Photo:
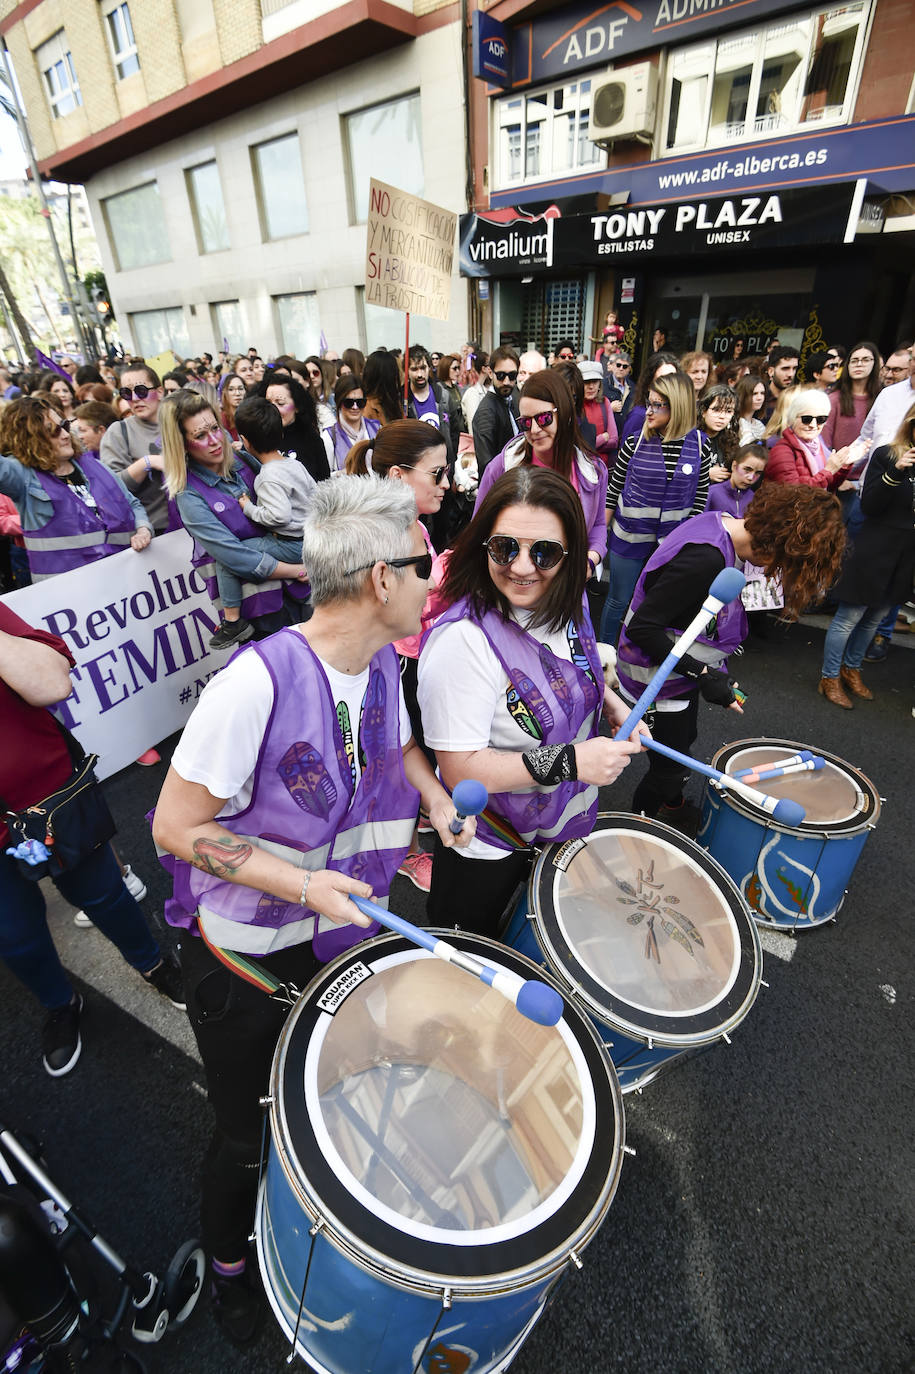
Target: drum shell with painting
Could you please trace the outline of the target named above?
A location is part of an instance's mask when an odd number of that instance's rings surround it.
[[[799,827],[788,827],[735,793],[709,785],[704,799],[698,840],[735,880],[760,925],[797,931],[834,919],[843,904],[849,881],[870,833],[879,819],[881,801],[868,777],[834,754],[815,750],[826,761],[822,770],[800,773],[755,784],[771,796],[790,798],[805,807],[806,817]],[[747,739],[730,744],[717,752],[712,764],[723,773],[776,764],[808,747],[786,740]]]
[[[749,1012],[761,983],[762,958],[758,935],[744,901],[726,873],[706,853],[679,832],[653,819],[605,812],[588,838],[546,845],[537,860],[527,888],[510,917],[504,939],[554,974],[563,991],[594,1023],[612,1059],[624,1093],[643,1088],[662,1071],[691,1052],[727,1038]]]
[[[557,1283],[594,1235],[613,1199],[622,1158],[625,1124],[619,1085],[591,1025],[568,1006],[558,1027],[541,1027],[521,1016],[505,998],[473,977],[394,936],[385,936],[351,949],[322,971],[295,1005],[277,1047],[271,1077],[271,1144],[258,1204],[256,1239],[265,1290],[281,1328],[310,1368],[332,1374],[410,1374],[415,1371],[478,1374],[507,1368]],[[448,939],[478,959],[528,978],[537,974],[527,960],[489,940],[448,932]]]

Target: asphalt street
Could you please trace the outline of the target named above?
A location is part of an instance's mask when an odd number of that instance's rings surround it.
[[[915,1369],[915,1300],[912,1295],[915,1176],[912,1144],[915,822],[911,777],[915,753],[915,652],[896,644],[886,662],[865,669],[878,698],[842,713],[816,694],[823,629],[802,623],[751,643],[736,673],[749,699],[743,717],[704,706],[696,755],[707,760],[724,741],[748,737],[782,737],[831,751],[863,769],[885,799],[881,819],[865,848],[837,922],[792,936],[763,932],[766,986],[732,1040],[679,1064],[625,1104],[628,1141],[637,1153],[626,1161],[608,1219],[511,1367],[516,1374],[563,1374],[620,1369],[630,1374],[898,1374]],[[0,1122],[41,1139],[52,1176],[115,1246],[138,1266],[161,1271],[181,1242],[197,1231],[197,1174],[211,1125],[201,1070],[185,1017],[146,988],[96,931],[75,929],[70,910],[52,889],[50,920],[65,963],[87,1000],[82,1059],[71,1076],[53,1081],[40,1067],[40,1013],[15,981],[0,967]],[[204,1302],[184,1330],[141,1352],[151,1374],[225,1374],[279,1370],[287,1348],[272,1320],[257,1348],[241,1355],[224,1340]],[[160,788],[173,740],[155,769],[130,768],[105,784],[119,826],[118,849],[150,886],[143,910],[168,940],[160,913],[168,890],[143,819]],[[396,879],[391,908],[422,921],[424,900],[405,879]],[[627,809],[639,763],[601,797],[605,809]]]

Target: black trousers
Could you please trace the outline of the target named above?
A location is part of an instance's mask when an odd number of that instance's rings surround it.
[[[291,1008],[259,991],[219,962],[200,938],[187,934],[181,941],[180,957],[187,1009],[205,1069],[209,1097],[217,1124],[202,1170],[202,1236],[207,1253],[226,1263],[237,1262],[247,1254],[247,1239],[253,1227],[264,1118],[259,1099],[268,1093],[273,1053]],[[308,943],[253,960],[284,981],[291,981],[302,991],[321,966]]]
[[[462,857],[454,848],[445,848],[440,839],[436,837],[433,859],[432,881],[427,907],[427,916],[431,925],[446,928],[458,926],[463,930],[496,938],[502,916],[519,884],[527,882],[534,856],[531,850],[509,852],[504,859],[487,860]]]
[[[684,784],[690,772],[682,765],[655,752],[648,752],[648,769],[636,788],[632,805],[633,812],[655,817],[662,805],[676,806],[682,801]],[[697,737],[699,691],[695,689],[689,693],[686,709],[679,711],[654,711],[651,723],[652,735],[657,741],[688,755]]]

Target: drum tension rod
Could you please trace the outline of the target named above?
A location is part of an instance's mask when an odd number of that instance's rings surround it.
[[[625,1143],[622,1147],[623,1153],[635,1157],[637,1156],[637,1152],[635,1148]],[[637,1091],[641,1093],[643,1089],[639,1088]]]
[[[575,1250],[570,1250],[568,1255],[569,1259],[576,1268],[580,1272],[583,1268],[583,1264]]]

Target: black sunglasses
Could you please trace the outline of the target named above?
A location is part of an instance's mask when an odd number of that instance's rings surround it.
[[[417,470],[432,478],[434,485],[439,485],[448,470],[448,465],[443,465],[430,470],[419,469],[416,465],[409,464],[397,463],[398,467],[411,470]]]
[[[431,576],[433,560],[432,554],[428,550],[425,554],[395,559],[379,559],[372,563],[353,569],[344,572],[344,576],[350,576],[374,567],[376,562],[383,562],[392,568],[399,568],[413,566],[419,579],[427,581]]]
[[[361,410],[365,408],[367,401],[365,397],[359,398],[348,396],[341,402],[342,407]]]
[[[53,438],[59,437],[62,431],[69,433],[71,429],[71,421],[68,419],[64,419],[46,432]]]
[[[502,382],[508,380],[515,381],[518,375],[518,371],[505,371],[497,370],[493,373],[497,381]]]
[[[142,384],[137,384],[133,389],[126,387],[119,387],[119,396],[126,401],[133,399],[145,399],[150,393],[156,389]]]
[[[508,566],[519,556],[522,547],[526,547],[533,565],[540,571],[547,571],[557,567],[568,551],[556,541],[545,539],[533,541],[520,541],[513,536],[493,535],[483,543],[491,560],[499,566]]]
[[[809,415],[801,415],[797,417],[801,422],[807,425],[814,423],[821,427],[825,425],[829,417],[822,415]]]

